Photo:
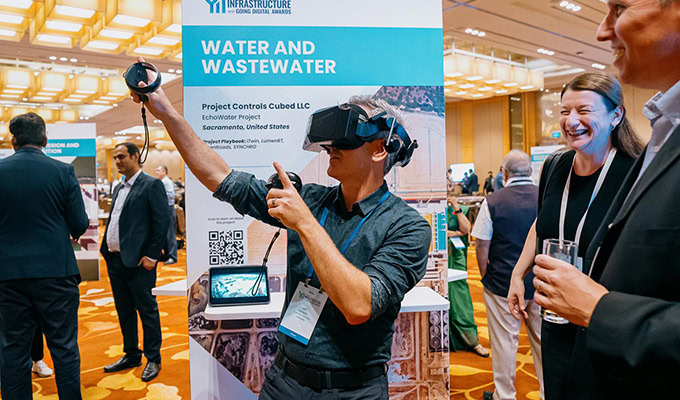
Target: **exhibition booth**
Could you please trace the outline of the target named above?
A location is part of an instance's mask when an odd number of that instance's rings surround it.
[[[453,182],[462,182],[464,174],[474,169],[481,187],[456,199],[470,210],[471,223],[484,197],[484,178],[497,175],[504,156],[513,148],[530,154],[535,182],[545,157],[564,145],[558,122],[561,85],[582,71],[611,70],[600,44],[590,37],[606,6],[598,0],[585,0],[583,11],[557,4],[534,6],[524,1],[511,6],[500,0],[457,1],[349,0],[342,2],[274,0],[0,0],[0,159],[12,154],[8,122],[17,115],[35,111],[47,121],[48,144],[44,153],[74,166],[91,223],[87,233],[73,243],[81,274],[81,347],[83,355],[83,387],[92,398],[199,399],[249,400],[258,398],[268,368],[274,363],[281,333],[280,321],[286,300],[288,232],[284,229],[276,242],[277,228],[238,213],[230,204],[217,200],[188,169],[161,122],[150,115],[143,124],[138,105],[130,100],[121,73],[141,55],[160,70],[165,93],[199,137],[233,167],[267,181],[276,160],[307,184],[338,185],[328,174],[329,154],[302,150],[312,112],[346,103],[353,96],[371,94],[401,111],[409,136],[419,144],[406,168],[395,168],[384,177],[389,189],[428,221],[432,233],[425,277],[405,295],[396,322],[387,373],[390,398],[399,400],[472,399],[493,382],[490,360],[484,368],[451,347],[448,283],[466,280],[470,283],[481,342],[489,343],[479,274],[473,261],[468,272],[448,268],[447,205],[447,169],[454,170]],[[121,179],[113,159],[114,148],[122,142],[150,143],[143,171],[152,177],[161,165],[176,184],[177,203],[182,192],[181,220],[177,220],[178,238],[184,246],[177,266],[165,267],[152,293],[158,297],[164,329],[164,365],[158,383],[142,384],[136,372],[104,377],[100,372],[103,361],[88,363],[88,352],[103,353],[108,360],[123,354],[115,309],[99,247],[104,227],[110,217],[112,192]],[[266,263],[268,300],[263,304],[211,305],[211,268],[259,266]],[[645,140],[651,132],[640,106],[654,93],[625,86],[629,119]],[[521,365],[531,388],[536,379],[528,349]],[[57,392],[53,381],[42,380],[35,393],[45,399]],[[577,15],[585,36],[567,36],[571,15]],[[560,20],[558,33],[545,26]],[[469,259],[474,261],[474,243],[470,245]]]

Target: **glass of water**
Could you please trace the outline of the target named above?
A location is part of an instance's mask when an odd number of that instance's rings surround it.
[[[581,270],[577,264],[578,244],[575,242],[566,240],[550,239],[545,239],[543,242],[543,254],[565,262],[570,264]],[[566,324],[570,322],[568,320],[551,311],[540,307],[540,314],[544,321],[559,324]]]

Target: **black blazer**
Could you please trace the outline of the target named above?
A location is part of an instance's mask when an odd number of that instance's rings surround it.
[[[613,202],[609,212],[589,248],[585,263],[592,263],[592,277],[610,291],[598,304],[592,316],[589,329],[580,329],[570,370],[573,375],[568,388],[571,392],[567,399],[632,399],[677,398],[677,389],[674,385],[680,366],[680,129],[676,129],[650,164],[637,184],[633,187],[643,163],[643,156],[635,163]]]
[[[120,254],[123,264],[127,267],[132,268],[136,267],[143,256],[158,260],[165,243],[170,220],[168,214],[167,198],[164,187],[161,181],[142,172],[137,178],[126,198],[119,220]],[[110,219],[103,238],[100,252],[108,263],[110,256],[106,240]],[[114,191],[111,211],[114,208],[118,193],[123,184],[119,184]]]
[[[70,238],[78,239],[89,227],[89,220],[85,210],[80,187],[72,165],[50,158],[37,148],[23,147],[10,156],[0,161],[0,281],[28,278],[52,278],[79,275],[79,271]]]

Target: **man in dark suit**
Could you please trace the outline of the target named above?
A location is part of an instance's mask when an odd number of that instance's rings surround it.
[[[660,91],[644,106],[644,114],[651,120],[652,134],[649,144],[628,175],[587,253],[584,268],[591,264],[590,273],[592,279],[567,264],[545,256],[536,256],[535,301],[581,326],[570,367],[572,374],[563,399],[678,399],[676,383],[680,362],[680,214],[680,70],[680,0],[609,0],[609,12],[598,29],[598,40],[611,42],[620,79],[626,83]]]
[[[138,312],[142,323],[144,336],[143,341],[143,352],[148,362],[142,374],[142,381],[150,381],[157,376],[161,368],[161,328],[157,301],[150,291],[156,284],[156,266],[165,242],[168,227],[167,200],[164,187],[161,181],[143,173],[139,160],[140,152],[134,143],[121,143],[114,149],[113,156],[116,166],[125,179],[114,190],[110,216],[100,251],[106,262],[119,321],[123,337],[125,355],[117,361],[105,367],[105,372],[115,372],[141,365],[142,351],[138,348],[137,317]]]
[[[0,335],[4,340],[0,360],[2,399],[7,400],[32,398],[31,371],[31,348],[37,321],[42,326],[53,359],[59,399],[81,399],[80,384],[80,356],[77,342],[80,275],[70,238],[77,239],[85,232],[89,225],[79,184],[72,166],[48,157],[41,150],[47,143],[44,120],[33,112],[15,117],[9,124],[15,154],[0,161],[0,261]]]
[[[475,172],[471,169],[469,169],[469,175],[468,182],[469,190],[470,194],[473,194],[479,190],[479,184],[478,177]]]

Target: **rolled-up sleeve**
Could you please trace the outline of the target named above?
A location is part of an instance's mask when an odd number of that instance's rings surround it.
[[[213,194],[214,198],[231,204],[237,212],[243,215],[248,215],[265,223],[279,227],[284,227],[279,221],[269,215],[266,200],[268,190],[264,181],[257,179],[254,175],[241,171],[233,170],[221,183],[217,189]]]
[[[390,307],[401,303],[405,294],[415,286],[423,277],[426,271],[427,261],[431,238],[431,229],[428,223],[421,216],[415,218],[401,218],[399,225],[388,232],[387,239],[370,260],[368,264],[364,266],[363,270],[369,277],[371,281],[372,308],[371,313],[371,319],[377,318]]]

